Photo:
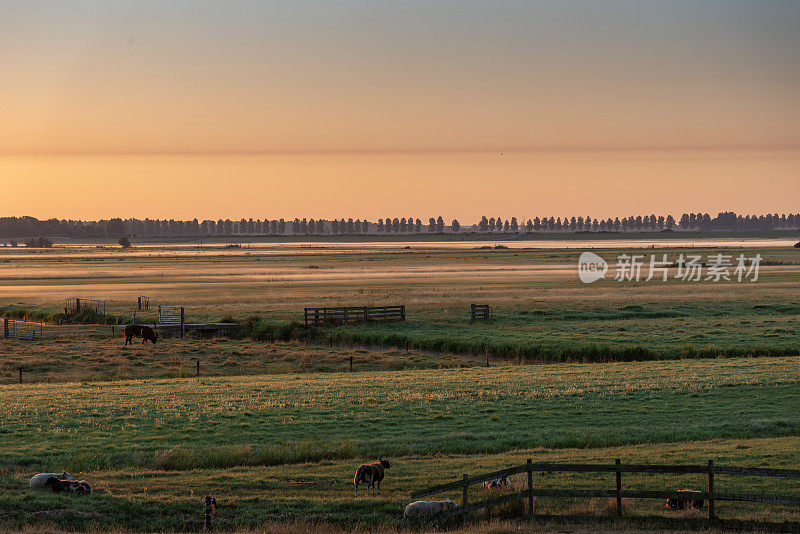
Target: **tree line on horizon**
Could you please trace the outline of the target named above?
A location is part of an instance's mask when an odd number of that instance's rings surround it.
[[[588,216],[556,217],[537,217],[521,222],[517,218],[483,217],[475,225],[463,226],[456,218],[446,225],[443,217],[430,217],[426,224],[419,218],[407,217],[386,217],[374,222],[363,219],[333,219],[295,218],[292,222],[283,219],[197,220],[186,221],[170,219],[126,219],[116,218],[94,221],[55,219],[40,220],[32,217],[0,217],[0,238],[65,237],[70,238],[166,237],[304,235],[411,234],[436,233],[466,233],[499,234],[572,232],[628,232],[680,230],[687,231],[750,231],[800,228],[800,214],[739,215],[734,212],[723,212],[712,218],[708,213],[684,213],[677,222],[671,215],[645,215],[599,219]]]

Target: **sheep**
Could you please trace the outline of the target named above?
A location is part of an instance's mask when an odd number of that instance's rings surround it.
[[[357,498],[357,492],[360,481],[367,484],[367,495],[369,495],[369,490],[372,486],[374,496],[375,494],[376,483],[378,494],[380,491],[380,484],[384,477],[385,469],[390,468],[390,462],[386,460],[380,459],[379,462],[371,464],[364,464],[358,467],[354,477],[355,495]]]
[[[485,490],[490,491],[496,489],[506,489],[510,488],[510,484],[509,480],[507,476],[501,476],[501,477],[483,482],[483,487]]]
[[[30,487],[46,487],[47,480],[52,477],[64,480],[74,480],[74,478],[70,473],[64,472],[59,474],[55,473],[40,473],[35,475],[30,479],[29,483]]]
[[[675,492],[685,498],[671,498],[666,500],[666,508],[674,511],[678,510],[693,509],[702,509],[704,505],[704,500],[696,498],[694,494],[702,493],[698,490],[685,489]]]
[[[91,494],[91,487],[86,481],[64,480],[53,476],[53,477],[48,478],[45,485],[50,488],[54,492],[66,492],[80,494]]]
[[[426,519],[438,513],[456,508],[458,505],[447,497],[442,501],[416,501],[407,505],[404,511],[404,518],[420,520]]]

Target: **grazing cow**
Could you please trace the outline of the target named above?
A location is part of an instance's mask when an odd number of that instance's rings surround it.
[[[145,344],[149,339],[154,345],[157,340],[157,336],[152,328],[142,325],[133,325],[127,325],[124,330],[125,340],[125,344],[132,344],[132,337],[140,337],[143,339],[142,344]]]
[[[496,489],[506,489],[510,488],[510,483],[507,476],[503,476],[498,478],[486,481],[483,482],[483,488],[488,491]]]
[[[447,497],[442,501],[418,501],[410,503],[404,510],[404,518],[409,519],[422,520],[427,519],[440,512],[456,508],[458,505]]]
[[[684,489],[676,492],[677,494],[681,495],[681,498],[672,499],[672,498],[666,500],[666,507],[671,510],[702,509],[704,505],[704,500],[696,498],[696,494],[702,493],[699,490]]]
[[[44,486],[50,487],[53,492],[66,492],[80,494],[90,494],[91,490],[90,485],[85,481],[81,481],[60,479],[56,477],[49,477]]]
[[[371,486],[375,496],[376,483],[378,494],[380,490],[380,484],[384,477],[385,469],[390,468],[390,463],[386,460],[380,459],[379,462],[371,464],[364,464],[358,467],[354,477],[355,494],[356,498],[359,483],[363,482],[367,484],[367,495],[369,495],[369,490]]]
[[[35,475],[30,479],[29,483],[30,487],[46,487],[47,481],[48,479],[53,477],[64,480],[74,480],[74,477],[70,474],[66,472],[61,473],[40,473]]]

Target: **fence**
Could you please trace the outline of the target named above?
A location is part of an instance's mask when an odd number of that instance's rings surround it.
[[[487,320],[491,317],[492,311],[492,307],[488,305],[476,304],[470,304],[470,310],[471,320]]]
[[[137,311],[148,311],[150,308],[150,298],[147,296],[140,296],[138,297],[137,306]]]
[[[7,339],[38,340],[42,340],[44,336],[44,324],[41,322],[34,322],[23,320],[7,319],[3,319],[3,337]]]
[[[65,315],[69,317],[77,315],[86,310],[92,310],[99,315],[106,315],[106,301],[102,300],[98,300],[78,298],[67,298],[65,302]]]
[[[172,326],[180,326],[180,337],[184,337],[185,323],[184,307],[180,306],[158,306],[158,321],[159,325]]]
[[[529,459],[526,464],[473,477],[464,474],[463,479],[414,492],[410,496],[415,499],[448,491],[462,489],[462,506],[435,514],[432,520],[461,515],[465,517],[470,512],[520,500],[528,499],[528,516],[534,515],[534,497],[589,498],[593,497],[616,498],[616,515],[622,515],[622,498],[655,499],[674,499],[684,502],[688,497],[675,491],[639,491],[622,489],[622,473],[669,474],[703,474],[708,476],[708,490],[692,494],[691,499],[702,499],[708,501],[708,516],[710,520],[716,519],[716,501],[756,502],[779,505],[800,506],[800,496],[733,493],[720,493],[715,490],[714,475],[773,477],[800,479],[800,470],[717,466],[710,459],[707,465],[674,465],[622,464],[618,458],[614,464],[570,464],[534,463]],[[534,489],[533,472],[615,473],[615,489]],[[469,486],[521,473],[527,473],[527,489],[495,498],[473,503],[469,503]]]
[[[305,320],[305,325],[320,325],[326,322],[335,324],[378,321],[405,321],[405,305],[395,306],[363,307],[304,308]]]

